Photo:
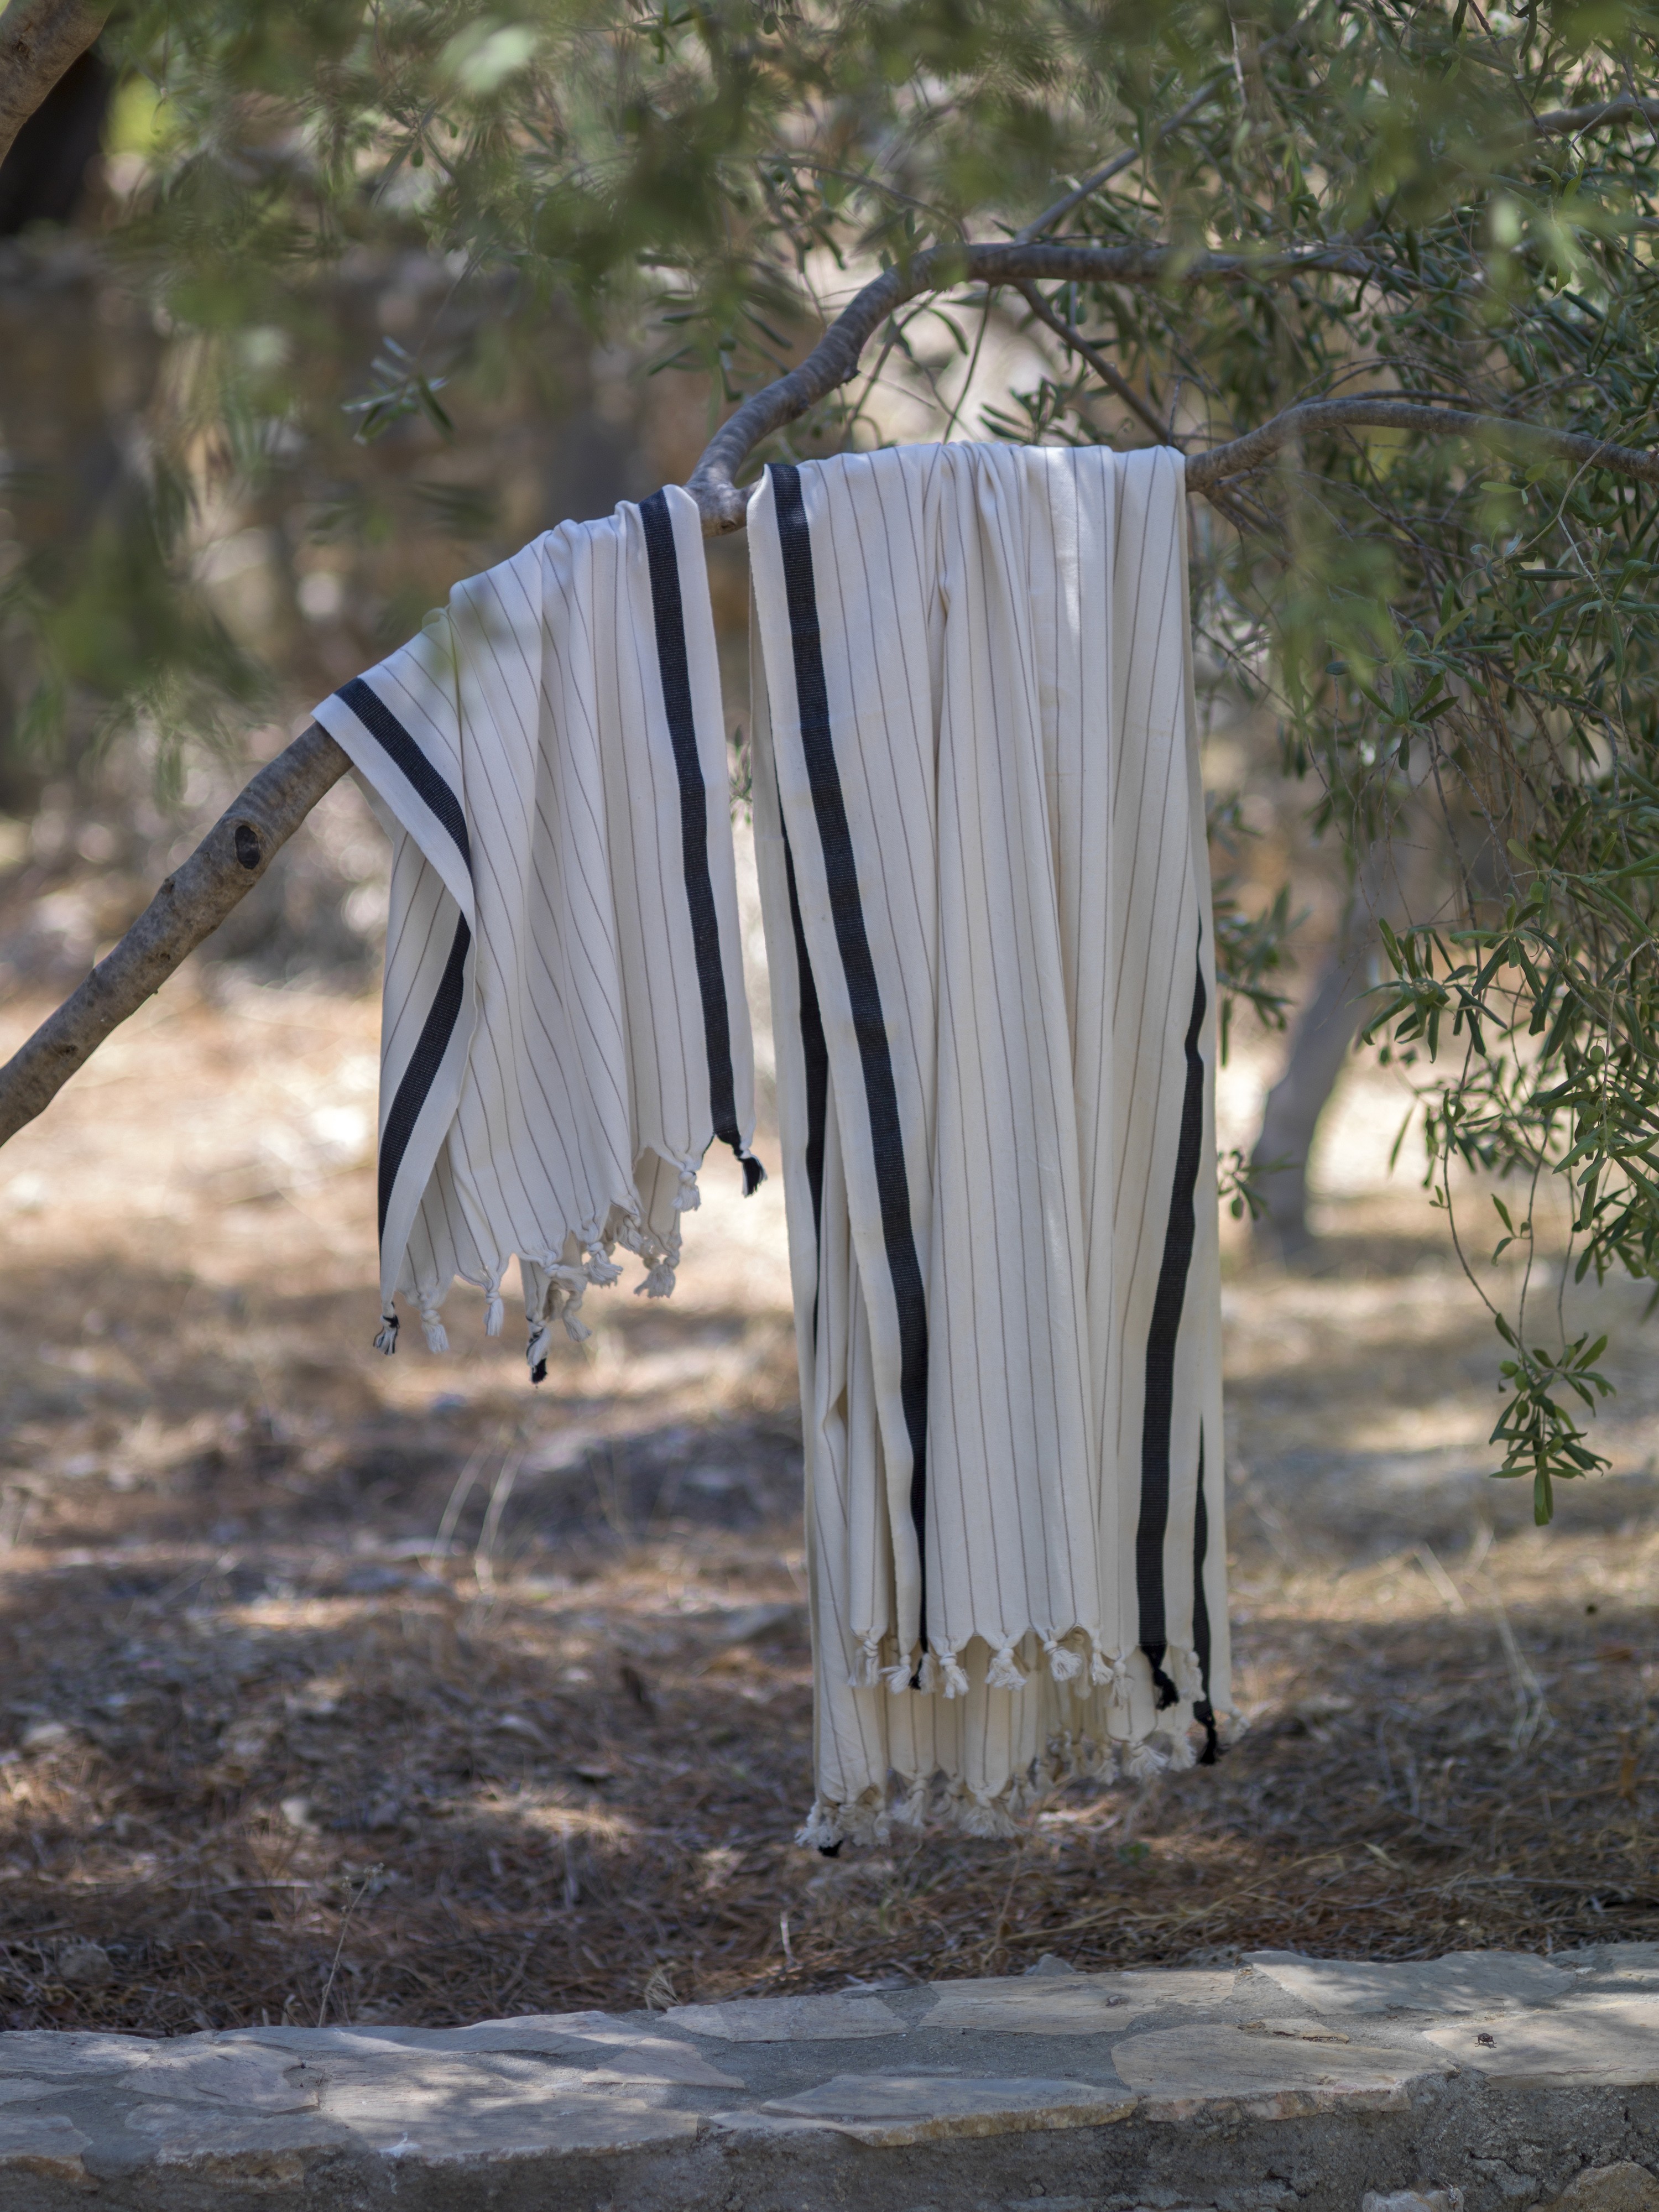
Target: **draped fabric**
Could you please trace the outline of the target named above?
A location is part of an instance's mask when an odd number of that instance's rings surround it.
[[[650,1294],[672,1290],[683,1212],[697,1203],[696,1169],[714,1137],[732,1146],[754,1188],[752,1054],[742,978],[723,716],[699,514],[689,495],[673,487],[598,523],[562,526],[456,590],[417,638],[319,706],[316,718],[347,752],[394,840],[384,998],[379,1173],[384,1351],[396,1348],[398,1295],[416,1300],[434,1350],[447,1344],[439,1308],[456,1276],[486,1291],[488,1329],[499,1332],[507,1261],[520,1261],[532,1375],[540,1379],[554,1320],[585,1336],[578,1312],[586,1285],[616,1280],[617,1244],[644,1260]]]
[[[749,507],[756,639],[754,811],[777,1042],[780,1114],[804,1409],[815,1672],[816,1800],[802,1838],[828,1849],[940,1804],[974,1832],[1005,1833],[1032,1786],[1070,1775],[1214,1757],[1216,1712],[1228,1702],[1214,1147],[1215,994],[1202,796],[1193,720],[1180,456],[948,444],[770,468]]]

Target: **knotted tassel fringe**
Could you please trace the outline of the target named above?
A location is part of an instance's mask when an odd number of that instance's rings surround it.
[[[732,1148],[743,1170],[745,1196],[752,1196],[767,1178],[763,1165],[741,1140],[732,1139]]]
[[[1193,1708],[1194,1720],[1204,1730],[1206,1741],[1202,1752],[1199,1754],[1197,1763],[1200,1765],[1211,1766],[1216,1764],[1222,1752],[1216,1716],[1210,1700],[1206,1698],[1195,1700]]]
[[[389,1302],[383,1310],[381,1317],[381,1327],[374,1340],[374,1348],[387,1357],[396,1353],[400,1323],[394,1303]]]
[[[545,1321],[533,1321],[530,1323],[526,1356],[529,1365],[532,1384],[539,1384],[546,1379],[548,1357],[551,1344],[551,1329]]]
[[[844,1836],[842,1827],[822,1802],[815,1800],[805,1823],[795,1837],[796,1843],[803,1847],[815,1849],[827,1857],[839,1855]]]
[[[1131,1702],[1133,1679],[1130,1653],[1121,1652],[1109,1658],[1097,1648],[1092,1654],[1091,1662],[1091,1680],[1094,1686],[1107,1688],[1109,1693],[1109,1702],[1115,1708],[1127,1709]]]
[[[1139,1781],[1149,1780],[1164,1771],[1167,1763],[1166,1753],[1150,1738],[1127,1746],[1122,1753],[1122,1765],[1125,1775],[1129,1778]]]
[[[1158,1709],[1163,1710],[1179,1703],[1181,1694],[1175,1682],[1164,1669],[1164,1663],[1168,1647],[1161,1643],[1143,1643],[1140,1647],[1149,1663]]]
[[[872,1689],[879,1686],[882,1678],[879,1658],[880,1631],[872,1630],[865,1634],[849,1679],[849,1686],[856,1689]]]
[[[435,1304],[422,1302],[420,1308],[425,1339],[429,1350],[435,1354],[446,1353],[450,1349],[447,1334]]]
[[[919,1830],[925,1825],[929,1792],[929,1780],[926,1775],[914,1775],[907,1778],[904,1796],[892,1808],[891,1817],[894,1822],[904,1827]]]
[[[1066,1683],[1074,1679],[1082,1670],[1084,1661],[1081,1654],[1061,1644],[1056,1636],[1044,1635],[1042,1640],[1052,1679],[1057,1683]]]
[[[1016,1663],[1012,1641],[1006,1641],[995,1651],[988,1670],[987,1686],[993,1689],[1021,1690],[1026,1686],[1026,1677]]]
[[[1194,1751],[1187,1734],[1183,1729],[1177,1734],[1168,1735],[1165,1739],[1168,1745],[1168,1763],[1171,1771],[1185,1771],[1192,1769],[1196,1763]]]

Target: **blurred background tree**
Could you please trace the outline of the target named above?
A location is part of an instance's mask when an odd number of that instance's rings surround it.
[[[147,866],[234,767],[272,751],[297,711],[403,638],[452,580],[545,527],[684,474],[728,405],[796,360],[856,284],[931,247],[1031,236],[1147,251],[1121,280],[935,288],[887,318],[855,379],[771,448],[811,453],[902,434],[1179,445],[1195,456],[1308,401],[1378,394],[1465,414],[1444,435],[1322,417],[1196,511],[1192,588],[1206,710],[1238,789],[1218,791],[1218,950],[1229,1002],[1282,1021],[1289,842],[1322,839],[1323,939],[1239,1203],[1257,1206],[1281,1255],[1305,1259],[1307,1149],[1356,1028],[1408,1069],[1435,1200],[1453,1212],[1460,1165],[1508,1183],[1493,1234],[1532,1251],[1535,1194],[1566,1192],[1572,1243],[1550,1267],[1659,1277],[1652,909],[1656,808],[1651,489],[1519,426],[1642,447],[1652,416],[1657,10],[1615,0],[1486,12],[1474,3],[1005,0],[532,0],[499,9],[399,0],[157,0],[116,10],[0,167],[0,406],[6,521],[0,568],[0,802],[11,816],[13,972],[46,976],[55,869],[94,866],[79,932],[58,933],[68,974],[137,910]],[[1504,1337],[1503,1471],[1530,1476],[1542,1520],[1556,1480],[1598,1464],[1582,1431],[1600,1347],[1538,1324],[1530,1266]],[[267,878],[224,942],[275,963],[352,961],[372,934],[374,860],[349,838]],[[1264,750],[1285,798],[1261,805]]]

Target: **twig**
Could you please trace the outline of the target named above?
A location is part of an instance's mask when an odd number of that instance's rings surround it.
[[[497,1434],[493,1444],[479,1445],[469,1457],[455,1481],[427,1558],[428,1568],[437,1559],[447,1556],[453,1531],[489,1451],[499,1446],[505,1433],[505,1428]]]
[[[475,1577],[481,1589],[488,1591],[493,1589],[493,1550],[503,1515],[519,1472],[526,1456],[526,1449],[522,1443],[505,1454],[492,1491],[474,1557]]]
[[[342,1918],[338,1939],[329,1973],[322,1993],[316,2025],[319,2028],[325,2026],[328,2004],[337,1972],[349,1923],[357,1904],[367,1895],[384,1868],[378,1864],[366,1870],[355,1887],[348,1881],[349,1892],[348,1901]]]

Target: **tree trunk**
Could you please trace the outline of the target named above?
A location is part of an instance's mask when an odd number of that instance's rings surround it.
[[[1320,969],[1311,993],[1292,1028],[1283,1073],[1267,1095],[1252,1158],[1267,1210],[1255,1221],[1253,1236],[1259,1247],[1289,1267],[1306,1259],[1317,1243],[1308,1224],[1308,1163],[1320,1119],[1333,1094],[1360,1021],[1376,933],[1370,915],[1363,911],[1353,927],[1357,895],[1341,934]]]

